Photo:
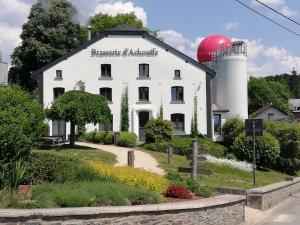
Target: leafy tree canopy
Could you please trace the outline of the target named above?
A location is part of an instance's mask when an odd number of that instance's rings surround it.
[[[249,82],[248,85],[249,110],[249,113],[252,113],[262,107],[267,105],[271,105],[271,104],[279,108],[283,111],[289,114],[290,114],[289,104],[288,103],[289,99],[291,96],[291,94],[287,86],[281,83],[273,81],[269,81],[265,78],[254,78],[252,77]]]
[[[90,18],[89,26],[90,25],[91,26],[92,36],[95,36],[100,33],[108,29],[112,29],[124,24],[129,24],[139,29],[145,30],[151,32],[146,28],[143,25],[142,21],[138,19],[137,18],[134,13],[129,13],[131,14],[119,14],[115,16],[111,16],[106,14],[98,14]]]
[[[9,78],[11,82],[18,83],[23,87],[31,91],[36,87],[36,83],[31,78],[30,72],[38,69],[50,62],[67,53],[67,51],[80,45],[81,41],[80,27],[78,23],[74,21],[76,15],[76,11],[69,1],[65,0],[40,0],[32,6],[27,22],[23,26],[23,30],[21,34],[22,43],[17,47],[15,49],[12,55],[12,67],[9,72]]]
[[[54,102],[49,110],[47,110],[47,117],[51,119],[57,119],[64,120],[71,123],[71,131],[70,144],[74,146],[75,136],[75,125],[84,125],[90,123],[95,123],[93,124],[101,123],[108,124],[110,121],[111,113],[109,108],[104,97],[99,95],[89,93],[79,90],[73,90],[66,93],[62,95]]]

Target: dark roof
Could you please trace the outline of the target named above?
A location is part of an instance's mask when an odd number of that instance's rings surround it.
[[[65,60],[91,45],[100,40],[110,35],[120,35],[137,36],[141,36],[146,39],[154,43],[163,48],[167,51],[169,51],[174,54],[178,57],[186,61],[186,63],[190,63],[195,66],[203,70],[208,74],[210,78],[214,78],[216,74],[214,70],[204,65],[197,62],[197,61],[165,43],[157,38],[151,35],[147,32],[143,30],[140,30],[128,24],[124,24],[114,29],[104,31],[104,32],[93,38],[79,47],[70,51],[63,56],[49,63],[36,71],[32,72],[32,78],[35,78],[43,73],[44,71]]]
[[[274,108],[278,110],[288,116],[289,115],[277,107],[273,105],[266,105],[268,106],[264,106],[259,109],[251,114],[250,113],[250,118],[254,118],[261,113],[271,108]]]

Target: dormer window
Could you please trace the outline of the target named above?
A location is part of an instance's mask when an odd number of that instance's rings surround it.
[[[101,64],[101,77],[111,77],[111,64]]]
[[[55,79],[61,80],[62,78],[62,70],[56,70],[56,75]]]

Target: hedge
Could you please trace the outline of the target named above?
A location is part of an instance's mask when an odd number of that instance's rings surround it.
[[[120,135],[120,139],[118,143],[117,144],[117,145],[125,147],[132,147],[136,146],[137,140],[137,135],[135,133],[127,132],[121,132]]]

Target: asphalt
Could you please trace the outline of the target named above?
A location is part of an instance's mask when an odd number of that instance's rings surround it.
[[[296,193],[298,194],[295,194],[286,200],[284,201],[274,208],[265,212],[264,211],[265,215],[264,218],[259,222],[254,224],[259,225],[300,225],[300,192]]]

